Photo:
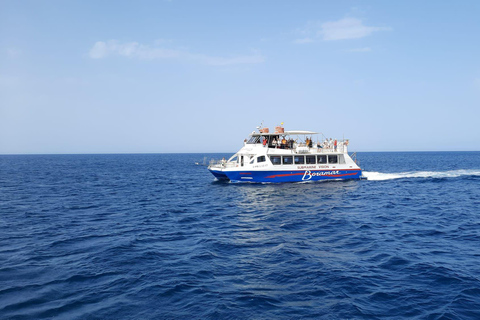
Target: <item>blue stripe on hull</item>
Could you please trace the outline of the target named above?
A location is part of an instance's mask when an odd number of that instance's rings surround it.
[[[221,172],[233,182],[270,182],[274,183],[289,182],[315,181],[328,180],[361,179],[361,169],[347,170],[334,170],[307,170],[285,171],[229,171]],[[212,170],[212,174],[216,175]]]

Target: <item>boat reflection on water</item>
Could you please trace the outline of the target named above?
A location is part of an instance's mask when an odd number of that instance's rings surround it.
[[[237,184],[225,183],[241,196],[242,200],[237,203],[239,209],[243,209],[241,213],[253,213],[260,212],[267,215],[284,212],[288,213],[293,207],[295,213],[300,210],[306,214],[328,213],[329,208],[346,205],[345,196],[359,188],[359,181],[349,180],[344,181],[335,181],[319,183],[308,182],[304,183],[288,184]]]
[[[355,193],[361,183],[353,180],[339,182],[288,184],[277,185],[267,184],[227,184],[223,185],[237,195],[235,201],[232,205],[237,208],[237,213],[232,218],[231,223],[233,227],[228,234],[216,240],[231,248],[235,248],[238,256],[242,256],[241,264],[260,266],[281,263],[288,269],[288,265],[306,256],[321,262],[327,257],[339,263],[343,263],[351,259],[350,253],[346,254],[337,250],[339,243],[345,239],[340,239],[338,232],[332,232],[341,225],[352,225],[351,216],[344,213],[354,208],[346,199],[351,193]],[[268,290],[268,284],[263,284]]]

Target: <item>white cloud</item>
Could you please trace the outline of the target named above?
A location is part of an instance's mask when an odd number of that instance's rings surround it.
[[[265,61],[265,59],[259,52],[255,52],[251,55],[240,56],[226,57],[228,58],[223,57],[205,56],[206,55],[189,54],[187,58],[198,61],[205,64],[212,65],[220,66],[240,64],[250,64],[261,63]]]
[[[101,59],[113,55],[121,56],[145,60],[166,59],[175,59],[188,60],[210,65],[221,66],[239,64],[248,64],[261,63],[265,61],[265,58],[259,52],[255,51],[249,55],[240,55],[229,57],[207,56],[209,55],[191,53],[183,50],[175,50],[158,47],[158,45],[163,43],[163,41],[156,41],[154,46],[143,45],[136,42],[123,43],[113,40],[105,42],[101,41],[96,42],[89,52],[89,57],[93,59]]]
[[[16,58],[22,55],[23,52],[20,49],[12,47],[10,47],[5,50],[5,51],[8,57],[11,58]]]
[[[370,52],[373,50],[369,47],[365,47],[363,48],[357,48],[346,50],[348,52]]]
[[[99,42],[96,42],[92,48],[90,49],[89,54],[90,58],[95,59],[99,59],[104,57],[108,54],[108,50],[107,46],[105,42]]]
[[[331,22],[326,22],[321,25],[321,29],[317,32],[325,41],[336,40],[351,39],[362,38],[368,36],[372,33],[378,31],[385,31],[390,30],[390,28],[382,27],[371,27],[363,25],[362,21],[358,19],[354,18],[345,18],[340,20]]]
[[[363,24],[362,20],[355,18],[348,17],[335,21],[326,22],[310,21],[301,29],[296,30],[296,33],[302,37],[295,40],[294,43],[301,44],[313,42],[317,39],[328,41],[350,39],[357,39],[366,37],[377,31],[388,31],[392,29],[388,27],[377,27],[367,26]]]

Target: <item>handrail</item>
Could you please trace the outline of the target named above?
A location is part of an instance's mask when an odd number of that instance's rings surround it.
[[[212,159],[209,164],[209,167],[222,168],[228,168],[235,167],[239,164],[236,162],[227,162],[223,160],[214,160]]]
[[[346,153],[348,148],[346,144],[342,141],[341,140],[338,144],[336,150],[334,146],[327,145],[323,144],[313,144],[312,147],[308,147],[305,143],[295,143],[291,149],[288,145],[283,147],[279,145],[275,146],[273,145],[269,145],[268,148],[267,152],[268,154],[268,150],[273,149],[292,150],[296,151],[296,153],[299,148],[308,148],[309,152],[313,149],[317,149],[318,151],[316,152],[325,153],[330,153],[337,152]],[[301,149],[304,150],[306,149]]]

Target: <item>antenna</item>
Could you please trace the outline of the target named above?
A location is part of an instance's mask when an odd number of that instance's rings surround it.
[[[264,120],[263,119],[261,123],[260,126],[258,126],[255,128],[259,129],[263,128],[263,124]]]

